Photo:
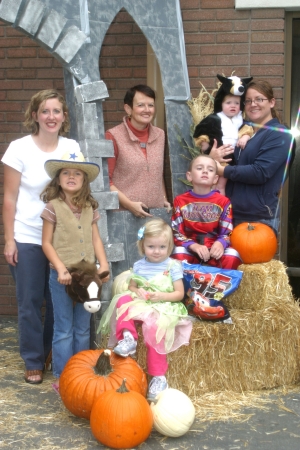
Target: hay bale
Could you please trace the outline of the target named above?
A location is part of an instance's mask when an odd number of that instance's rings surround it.
[[[300,381],[299,337],[300,333],[300,309],[298,304],[287,301],[275,303],[262,311],[244,311],[232,310],[231,314],[234,325],[218,323],[195,321],[189,346],[184,346],[168,355],[169,369],[167,375],[168,382],[171,387],[181,390],[191,397],[199,397],[205,393],[226,390],[240,392],[275,388],[279,386],[294,384]],[[146,349],[140,336],[137,354],[137,362],[145,369],[145,361]]]
[[[286,268],[282,262],[277,260],[271,260],[270,262],[258,264],[243,264],[239,266],[239,270],[243,271],[243,276],[239,287],[235,292],[224,299],[224,302],[229,309],[234,309],[258,311],[281,302],[283,298],[287,300],[292,304],[294,302],[291,289],[286,271]]]

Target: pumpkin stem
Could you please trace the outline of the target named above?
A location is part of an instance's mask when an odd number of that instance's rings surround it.
[[[97,361],[96,365],[94,368],[94,370],[97,375],[106,376],[108,375],[113,371],[110,362],[110,353],[111,352],[103,351],[99,357]]]
[[[254,230],[256,228],[254,226],[249,223],[248,224],[247,230],[248,229],[250,231]]]
[[[116,392],[123,393],[129,392],[130,391],[126,388],[125,381],[126,383],[126,378],[124,378],[122,382],[122,384],[119,389],[118,388]]]

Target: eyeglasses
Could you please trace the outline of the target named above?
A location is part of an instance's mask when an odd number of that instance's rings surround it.
[[[247,106],[247,105],[251,105],[253,103],[255,104],[259,104],[263,102],[264,101],[269,100],[265,98],[258,98],[260,97],[257,98],[253,100],[248,99],[243,102],[243,104]]]

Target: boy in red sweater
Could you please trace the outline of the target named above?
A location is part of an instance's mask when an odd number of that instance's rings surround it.
[[[230,247],[230,234],[233,228],[232,223],[232,207],[229,199],[215,190],[211,190],[213,185],[217,183],[218,179],[216,162],[209,155],[200,155],[192,160],[188,171],[186,174],[187,180],[192,183],[193,188],[187,192],[177,196],[174,200],[174,208],[172,218],[172,227],[174,238],[175,248],[172,257],[179,260],[185,260],[190,264],[204,263],[216,267],[220,267],[224,269],[236,269],[242,262],[237,251]]]

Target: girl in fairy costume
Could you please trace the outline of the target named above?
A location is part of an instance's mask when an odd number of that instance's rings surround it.
[[[108,309],[101,320],[99,329],[103,333],[107,333],[109,324],[111,331],[109,345],[113,345],[118,342],[113,352],[121,356],[126,357],[135,353],[136,349],[138,336],[134,321],[142,321],[142,331],[147,351],[147,365],[148,373],[153,377],[150,383],[147,396],[148,400],[153,400],[159,393],[168,387],[165,375],[168,367],[166,354],[177,349],[182,345],[188,345],[192,327],[192,323],[188,317],[187,310],[181,301],[184,297],[183,274],[180,264],[169,257],[173,249],[173,237],[171,227],[160,218],[149,220],[138,232],[138,249],[143,258],[134,263],[132,274],[130,275],[128,291],[114,297]]]

